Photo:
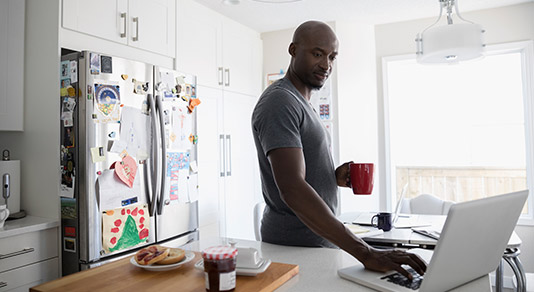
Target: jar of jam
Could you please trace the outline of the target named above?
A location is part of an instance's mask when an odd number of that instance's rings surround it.
[[[236,270],[237,248],[228,246],[216,246],[214,247],[210,247],[202,251],[203,262],[204,266],[206,291],[211,292],[230,291],[234,291],[236,283]]]

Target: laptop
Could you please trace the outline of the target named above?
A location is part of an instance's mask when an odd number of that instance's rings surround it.
[[[528,190],[526,190],[452,205],[450,209],[435,250],[414,249],[409,251],[420,255],[428,264],[427,271],[420,281],[407,281],[405,277],[396,272],[380,273],[367,270],[361,264],[338,270],[338,275],[343,278],[374,289],[380,291],[447,291],[483,276],[495,270],[499,263],[528,196]],[[404,286],[397,284],[397,280],[404,281]]]
[[[395,228],[409,228],[414,227],[429,226],[430,224],[424,222],[420,222],[418,215],[409,214],[411,215],[404,214],[402,215],[400,214],[402,203],[408,187],[408,182],[402,188],[400,197],[397,202],[396,208],[393,216],[392,223]],[[371,226],[371,220],[374,215],[376,215],[376,212],[361,212],[351,223],[366,226]]]

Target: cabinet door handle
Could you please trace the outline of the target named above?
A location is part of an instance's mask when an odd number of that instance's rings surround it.
[[[120,16],[123,20],[123,32],[121,32],[120,36],[121,38],[125,38],[126,36],[126,28],[127,24],[126,13],[121,13]]]
[[[231,135],[226,135],[227,145],[227,165],[226,176],[231,176],[232,169],[231,162]]]
[[[223,85],[223,78],[224,80],[223,71],[223,67],[218,67],[218,85]]]
[[[8,285],[7,282],[0,282],[0,288],[6,287]]]
[[[223,71],[225,71],[225,86],[230,86],[230,73],[229,68],[227,68]]]
[[[134,17],[133,19],[133,23],[134,21],[136,25],[136,35],[131,39],[134,41],[138,41],[139,39],[139,19],[138,17]]]
[[[0,255],[0,260],[2,260],[11,257],[18,256],[23,254],[30,253],[34,251],[34,248],[26,248],[24,249],[19,251],[13,252],[8,254]]]
[[[225,145],[224,136],[222,133],[219,137],[220,141],[220,177],[224,177],[225,175],[225,156],[226,158],[225,151]]]

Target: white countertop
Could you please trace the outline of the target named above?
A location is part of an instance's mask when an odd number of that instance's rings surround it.
[[[375,291],[341,278],[337,274],[337,269],[355,265],[360,265],[362,264],[342,250],[325,248],[313,248],[284,246],[255,241],[232,239],[237,242],[237,247],[252,247],[258,249],[264,258],[270,259],[274,262],[293,264],[300,266],[298,275],[294,277],[280,287],[275,291],[333,291],[337,292],[354,291]],[[186,250],[201,251],[207,247],[224,244],[228,244],[229,239],[221,238],[208,238],[188,244],[184,247]],[[452,291],[491,291],[489,279],[489,275],[477,280],[469,283]]]
[[[60,226],[59,225],[59,220],[49,218],[45,218],[32,216],[26,216],[24,218],[6,221],[3,228],[0,228],[0,239],[14,236],[30,232],[43,230]]]

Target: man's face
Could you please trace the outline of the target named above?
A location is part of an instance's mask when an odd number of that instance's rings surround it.
[[[306,39],[296,44],[292,44],[293,48],[293,69],[299,78],[304,84],[312,89],[319,89],[322,87],[332,71],[332,67],[337,56],[338,48],[338,42],[335,36],[317,34],[315,37]]]

